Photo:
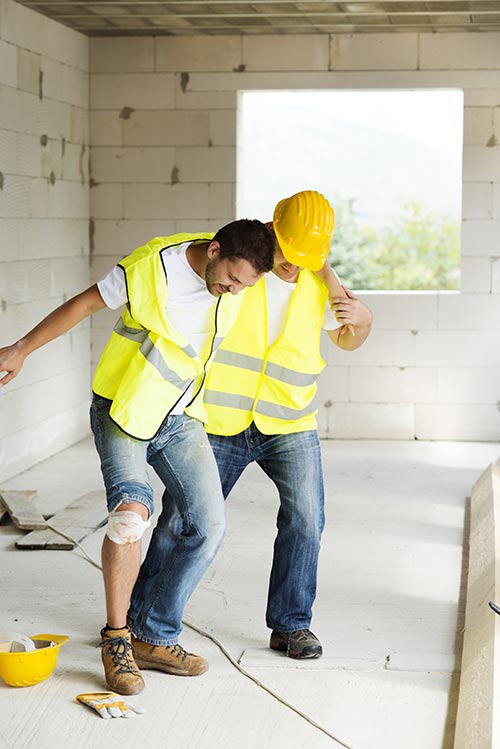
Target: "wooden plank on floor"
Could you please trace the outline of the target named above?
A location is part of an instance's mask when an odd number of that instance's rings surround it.
[[[103,491],[92,491],[76,500],[49,519],[48,524],[80,542],[84,538],[91,534],[106,522],[108,514],[105,497]],[[30,532],[16,543],[16,547],[22,549],[42,549],[69,550],[74,548],[75,544],[49,529]]]
[[[0,497],[8,512],[13,523],[19,528],[25,530],[37,530],[46,528],[46,521],[39,510],[34,500],[37,493],[35,490],[1,490]]]

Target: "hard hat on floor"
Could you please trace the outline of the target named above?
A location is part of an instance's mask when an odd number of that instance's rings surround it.
[[[50,676],[55,669],[60,648],[69,638],[68,636],[49,634],[38,634],[30,638],[34,646],[31,650],[8,652],[0,651],[0,676],[9,686],[20,687],[31,686],[44,680]]]

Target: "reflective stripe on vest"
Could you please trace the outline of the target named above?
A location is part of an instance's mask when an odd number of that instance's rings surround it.
[[[224,393],[212,390],[206,390],[204,398],[205,403],[220,406],[228,407],[243,410],[251,410],[253,407],[254,399],[236,394]]]
[[[299,411],[294,409],[282,406],[269,402],[259,400],[255,408],[255,413],[258,413],[275,418],[286,420],[297,419],[308,415],[317,409],[316,405],[310,404],[305,408]],[[205,392],[205,403],[218,406],[243,410],[245,411],[252,410],[254,402],[252,398],[234,394],[223,393],[212,390]]]
[[[314,384],[317,378],[318,374],[306,374],[272,362],[266,362],[264,371],[267,376],[285,383],[300,386],[305,386]],[[213,361],[257,372],[261,372],[264,363],[264,359],[221,349],[217,352]]]
[[[179,389],[185,390],[192,381],[192,378],[185,379],[181,379],[175,370],[169,367],[163,357],[158,348],[155,347],[152,341],[147,337],[139,349],[141,353],[148,361],[160,374],[163,378]]]
[[[204,399],[208,415],[208,431],[216,434],[227,435],[237,434],[245,429],[254,421],[259,430],[267,434],[274,434],[302,431],[316,428],[315,413],[317,409],[315,399],[317,378],[324,365],[319,349],[321,327],[327,300],[327,290],[314,274],[302,271],[289,305],[284,330],[272,347],[267,347],[267,298],[264,278],[246,292],[236,323],[215,355],[207,377]]]
[[[257,372],[262,371],[263,359],[225,350],[226,349],[219,349],[214,357],[214,361],[220,363]]]
[[[299,410],[260,400],[256,403],[255,413],[264,415],[273,418],[287,421],[300,419],[309,415],[318,409],[313,400],[306,408]]]

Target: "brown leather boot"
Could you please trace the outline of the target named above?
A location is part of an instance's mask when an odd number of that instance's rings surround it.
[[[137,664],[143,669],[154,669],[163,671],[170,674],[182,676],[195,676],[204,673],[208,668],[208,662],[200,656],[187,652],[179,643],[171,646],[155,646],[142,641],[132,635],[132,641],[135,653]]]
[[[102,640],[100,644],[102,660],[104,667],[106,682],[110,689],[122,695],[136,695],[144,689],[144,682],[134,658],[133,648],[131,640],[131,634],[129,628],[113,629],[104,627],[100,632]]]

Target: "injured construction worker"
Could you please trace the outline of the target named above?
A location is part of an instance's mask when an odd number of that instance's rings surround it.
[[[0,386],[15,378],[30,353],[74,327],[78,322],[107,306],[115,310],[126,304],[102,355],[94,377],[91,424],[105,484],[109,515],[102,551],[107,621],[101,632],[102,658],[108,687],[119,694],[133,695],[145,688],[140,668],[152,668],[183,676],[202,674],[209,666],[203,657],[186,652],[178,642],[185,604],[216,553],[225,531],[224,503],[217,467],[204,427],[207,416],[201,398],[193,403],[189,416],[183,411],[195,398],[203,382],[207,364],[236,317],[241,289],[255,284],[273,266],[274,240],[268,228],[258,220],[239,220],[226,225],[215,234],[182,234],[155,238],[126,257],[99,282],[59,307],[16,343],[0,349]],[[152,465],[165,487],[162,513],[152,538],[146,564],[138,577],[141,560],[141,539],[153,513],[153,491],[147,475],[147,464]],[[164,533],[173,503],[182,521],[175,532]],[[126,617],[132,595],[133,635]]]
[[[280,502],[265,621],[271,630],[270,647],[294,658],[316,658],[322,655],[321,643],[310,628],[316,589],[318,558],[324,521],[324,494],[320,446],[317,432],[315,395],[317,378],[324,366],[320,351],[320,335],[322,327],[335,345],[345,350],[354,350],[363,344],[371,330],[372,315],[367,306],[341,285],[326,260],[334,225],[333,210],[327,200],[317,192],[305,191],[280,202],[275,210],[273,223],[269,225],[277,240],[273,271],[245,292],[235,325],[216,352],[205,383],[203,396],[208,418],[209,437],[219,468],[224,496],[228,495],[247,465],[255,461],[276,485]]]

